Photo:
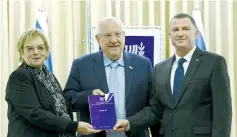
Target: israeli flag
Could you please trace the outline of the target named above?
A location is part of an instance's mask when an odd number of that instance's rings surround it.
[[[200,49],[205,50],[206,50],[204,35],[203,26],[201,12],[199,9],[196,9],[192,11],[192,15],[196,23],[198,31],[199,31],[198,37],[196,38],[195,43]]]
[[[38,12],[38,17],[36,23],[36,28],[40,29],[41,30],[45,33],[47,39],[49,40],[48,37],[49,39],[48,34],[49,34],[48,31],[48,22],[45,11],[43,9],[39,9]],[[53,72],[52,65],[51,52],[47,53],[49,54],[47,60],[44,61],[44,63],[47,67],[50,72]]]

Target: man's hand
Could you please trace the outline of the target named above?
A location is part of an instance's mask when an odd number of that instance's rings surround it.
[[[114,127],[113,128],[114,131],[119,132],[123,132],[128,130],[129,125],[129,121],[125,119],[121,120],[118,120]]]
[[[99,89],[95,89],[94,91],[93,89],[92,95],[99,95],[104,96],[105,95],[104,92],[103,92]]]
[[[101,132],[101,130],[97,130],[93,129],[93,127],[89,124],[85,122],[79,122],[77,130],[80,134],[87,135],[94,134],[100,132]]]

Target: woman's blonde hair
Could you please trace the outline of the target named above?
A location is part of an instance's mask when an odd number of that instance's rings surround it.
[[[44,42],[44,43],[46,46],[46,51],[50,50],[49,49],[49,43],[44,33],[39,29],[33,28],[31,28],[29,29],[24,32],[23,33],[20,37],[17,43],[17,49],[20,55],[19,60],[21,62],[23,61],[22,54],[23,56],[23,51],[25,42],[36,36],[40,36]]]

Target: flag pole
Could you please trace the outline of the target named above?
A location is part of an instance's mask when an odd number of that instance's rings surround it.
[[[87,3],[87,36],[86,40],[87,46],[87,53],[91,53],[92,52],[91,37],[91,0],[88,0]]]
[[[200,8],[200,0],[195,0],[194,3],[194,10],[199,10]]]

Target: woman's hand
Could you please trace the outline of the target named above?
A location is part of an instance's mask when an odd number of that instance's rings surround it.
[[[97,130],[93,129],[93,128],[89,123],[83,122],[78,122],[78,126],[77,130],[80,134],[87,135],[94,134],[100,132],[101,132],[101,130]]]

